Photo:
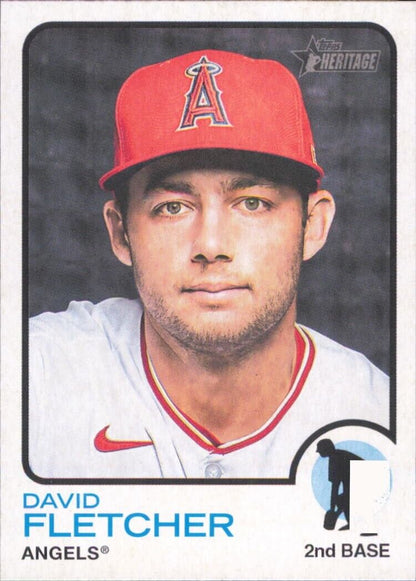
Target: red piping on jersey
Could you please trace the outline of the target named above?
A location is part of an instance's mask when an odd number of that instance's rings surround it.
[[[167,403],[160,390],[153,376],[150,366],[145,338],[144,317],[142,317],[141,326],[141,355],[143,364],[147,379],[157,399],[165,411],[184,432],[203,448],[211,452],[224,455],[252,444],[263,438],[273,430],[292,406],[300,394],[313,363],[315,355],[315,347],[313,342],[309,335],[303,329],[309,348],[309,352],[308,357],[301,375],[293,392],[283,406],[270,423],[258,432],[239,441],[234,444],[221,443],[213,434],[193,420],[178,408],[174,406],[183,417],[191,424],[195,431],[191,430]],[[306,348],[305,341],[299,330],[295,326],[296,359],[291,381],[291,389],[300,370],[304,357]],[[199,436],[197,432],[204,436],[212,443],[207,443]]]
[[[109,439],[106,433],[110,426],[108,425],[101,430],[97,433],[94,439],[94,444],[96,449],[101,452],[110,452],[123,450],[146,446],[153,445],[153,441],[115,440]]]

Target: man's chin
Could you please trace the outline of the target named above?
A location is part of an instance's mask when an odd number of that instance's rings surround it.
[[[196,316],[191,317],[186,313],[182,316],[175,317],[175,324],[171,326],[172,331],[176,328],[195,337],[210,337],[213,343],[217,342],[238,341],[240,337],[245,335],[247,331],[253,324],[256,319],[255,315],[236,309],[217,309],[200,311]]]
[[[164,330],[170,335],[184,348],[206,359],[218,360],[218,365],[221,360],[231,363],[242,358],[260,347],[266,342],[279,324],[279,317],[266,321],[259,318],[249,321],[236,318],[232,320],[228,317],[224,317],[220,312],[217,317],[202,317],[196,322],[177,319],[169,321],[168,326],[165,321]]]
[[[291,313],[290,317],[294,320],[295,310],[290,307],[295,304],[295,291],[293,287],[280,296],[276,293],[260,305],[234,304],[230,307],[218,309],[190,309],[188,304],[175,309],[170,308],[162,299],[143,301],[149,322],[161,339],[169,343],[171,339],[190,352],[202,357],[209,364],[214,363],[217,358],[220,365],[226,364],[227,358],[229,364],[236,362],[246,355],[259,350],[272,339],[285,318]]]

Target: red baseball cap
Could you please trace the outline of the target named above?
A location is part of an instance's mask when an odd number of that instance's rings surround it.
[[[213,50],[200,50],[136,70],[124,83],[118,95],[115,114],[115,155],[114,168],[102,176],[99,183],[103,189],[112,190],[119,180],[148,162],[167,155],[186,151],[206,149],[235,150],[272,155],[300,164],[315,179],[322,177],[324,172],[316,162],[313,138],[308,117],[298,83],[289,70],[276,61],[252,59],[235,53]]]

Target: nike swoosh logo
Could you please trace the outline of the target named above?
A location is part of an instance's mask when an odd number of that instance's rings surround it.
[[[107,431],[110,426],[108,425],[101,430],[97,433],[94,439],[94,444],[96,449],[100,452],[110,452],[123,450],[153,445],[153,441],[121,440],[114,440],[110,439],[107,435]]]

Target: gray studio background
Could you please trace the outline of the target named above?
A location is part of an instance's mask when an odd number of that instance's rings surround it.
[[[370,27],[206,27],[143,27],[139,25],[50,25],[34,32],[25,47],[27,91],[28,147],[28,180],[27,205],[29,220],[28,266],[29,270],[29,314],[65,309],[70,300],[89,300],[96,302],[111,296],[135,297],[130,270],[113,258],[101,214],[101,208],[108,195],[99,189],[97,179],[112,167],[113,113],[117,91],[127,76],[137,68],[197,49],[212,48],[240,52],[250,57],[278,59],[298,77],[301,62],[290,51],[305,50],[312,36],[342,42],[344,49],[382,50],[377,73],[316,73],[303,75],[299,80],[311,119],[316,144],[318,163],[327,171],[322,186],[332,191],[337,203],[337,215],[326,247],[304,267],[300,288],[298,320],[346,345],[363,352],[382,369],[389,371],[390,309],[389,235],[390,227],[390,113],[390,46],[382,33]]]

